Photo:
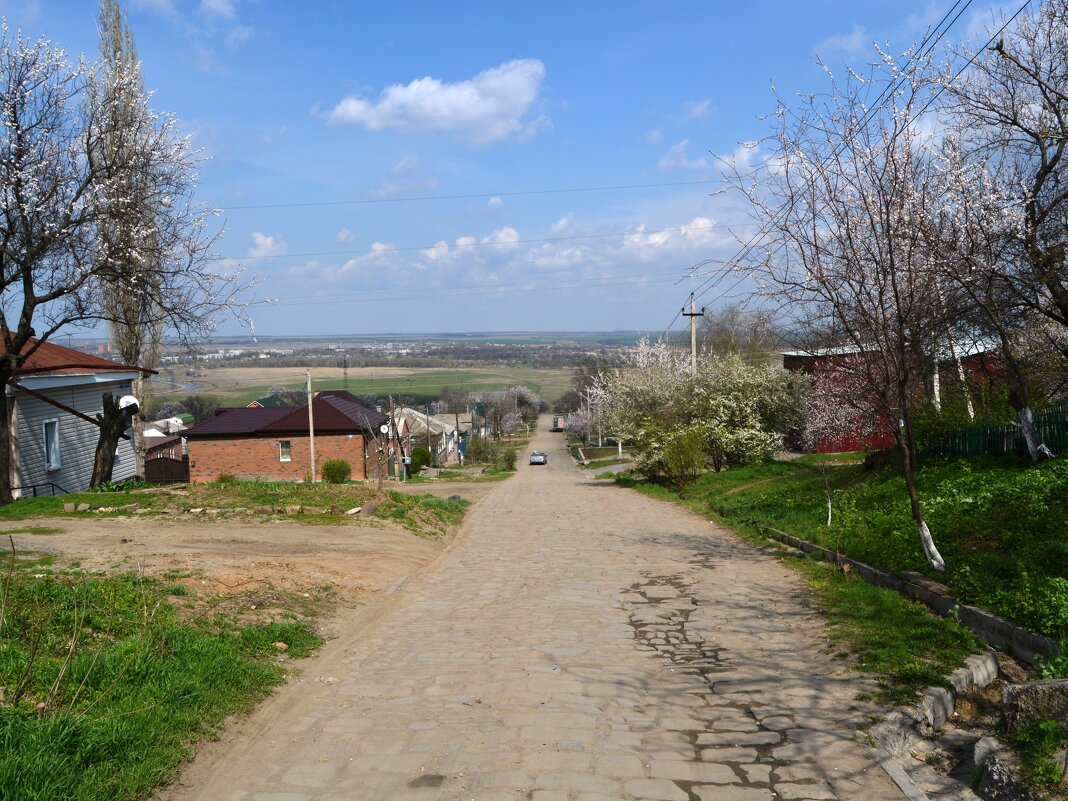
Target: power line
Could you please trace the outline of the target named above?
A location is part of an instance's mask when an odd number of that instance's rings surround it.
[[[929,54],[971,4],[973,0],[958,0],[929,33],[906,62],[905,68],[915,59],[923,55]],[[980,53],[990,46],[1019,15],[1030,5],[1031,0],[1026,0],[1017,10],[986,42],[983,47],[977,50],[954,74],[952,80],[956,80],[976,59]],[[906,78],[902,77],[886,86],[874,105],[862,119],[858,129],[866,126],[875,116],[888,98],[889,94],[903,84]],[[734,256],[727,260],[725,264],[737,266],[738,262],[752,251],[758,241],[767,234],[769,227],[765,226],[745,243]],[[735,283],[704,305],[710,305],[732,291],[752,274],[752,270],[745,271]],[[694,290],[696,297],[702,298],[722,280],[721,275],[712,286],[707,286],[708,278]],[[962,1],[964,4],[949,23],[935,38],[927,48],[926,44],[932,35],[949,17]],[[922,115],[946,88],[943,84],[934,93],[913,119]],[[837,149],[845,147],[845,141]]]
[[[718,182],[719,178],[703,180],[655,183],[559,188],[464,194],[414,196],[328,201],[311,201],[290,203],[235,205],[219,209],[224,212],[243,210],[337,206],[448,200],[478,199],[498,197],[512,197],[607,191],[618,191],[642,189],[705,185]]]

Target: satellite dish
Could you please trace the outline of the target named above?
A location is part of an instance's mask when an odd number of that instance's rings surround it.
[[[389,429],[389,428],[388,424],[383,423],[380,427],[380,432],[384,434],[388,433]]]
[[[130,414],[136,414],[139,410],[139,403],[136,397],[132,395],[127,395],[121,397],[118,403],[120,409]]]

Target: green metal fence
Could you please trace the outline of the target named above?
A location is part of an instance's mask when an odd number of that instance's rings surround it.
[[[939,457],[963,457],[996,456],[1015,453],[1027,453],[1026,444],[1017,424],[1007,424],[999,426],[978,426],[956,429],[928,442],[922,449],[924,455]],[[1048,410],[1033,417],[1040,438],[1054,454],[1068,453],[1068,405]]]

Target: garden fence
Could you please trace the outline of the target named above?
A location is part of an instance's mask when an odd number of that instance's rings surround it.
[[[929,441],[922,449],[924,455],[938,457],[963,457],[996,456],[1015,453],[1027,453],[1026,445],[1018,424],[1011,423],[997,426],[977,426],[955,429]],[[1068,452],[1068,405],[1050,409],[1034,417],[1039,437],[1056,455]]]

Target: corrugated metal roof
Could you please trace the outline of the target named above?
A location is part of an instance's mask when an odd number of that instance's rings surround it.
[[[184,432],[187,438],[222,436],[239,436],[259,433],[268,434],[293,434],[306,435],[308,431],[308,411],[306,405],[298,408],[288,407],[246,407],[229,410]],[[314,425],[316,433],[352,433],[363,430],[377,436],[380,427],[389,418],[363,405],[348,393],[335,392],[328,395],[322,393],[313,400]]]
[[[293,409],[287,408],[240,407],[226,411],[186,430],[183,435],[188,438],[219,436],[235,436],[256,433],[272,422],[291,413]]]
[[[93,355],[70,349],[47,341],[39,344],[38,348],[20,367],[15,373],[16,376],[27,375],[49,375],[82,374],[102,372],[124,372],[135,371],[139,368],[112,361]],[[31,346],[37,340],[31,339]]]

